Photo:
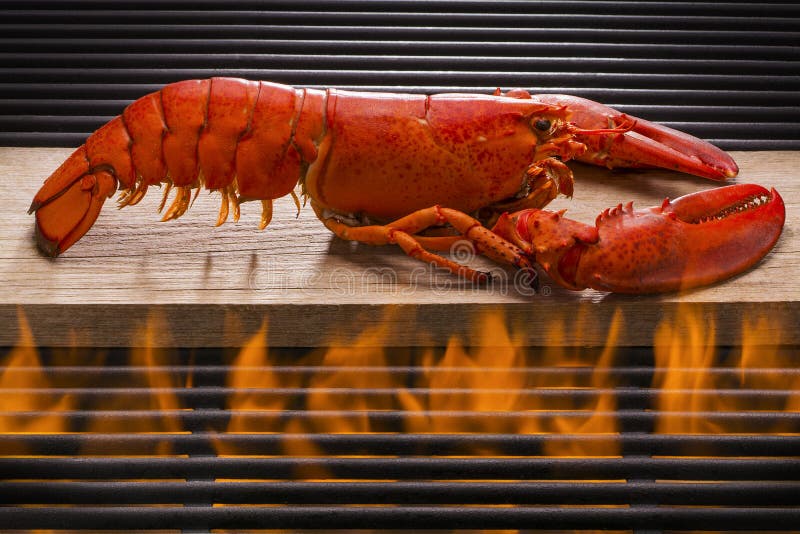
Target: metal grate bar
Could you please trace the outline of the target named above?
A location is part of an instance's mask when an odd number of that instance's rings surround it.
[[[0,95],[4,98],[18,98],[22,93],[27,97],[35,97],[49,95],[52,99],[55,95],[71,99],[82,98],[100,98],[104,96],[119,98],[134,99],[145,94],[158,90],[163,84],[151,83],[127,83],[104,87],[81,83],[55,83],[51,85],[40,83],[0,82]],[[547,92],[567,92],[597,99],[601,95],[608,93],[614,101],[625,100],[641,103],[666,104],[673,106],[683,103],[681,98],[687,98],[686,105],[696,106],[708,102],[708,92],[696,90],[678,93],[670,90],[654,88],[629,89],[613,88],[584,88],[561,86]],[[745,106],[757,105],[765,99],[775,100],[778,105],[789,106],[796,101],[796,92],[777,90],[773,87],[766,88],[762,87],[760,91],[734,91],[726,88],[716,92],[714,102],[721,105],[734,106],[740,97],[745,99]],[[497,87],[497,83],[483,86],[465,87],[439,84],[424,86],[418,84],[412,79],[411,83],[391,86],[380,83],[375,84],[343,85],[338,88],[354,90],[359,88],[376,91],[431,92],[491,92]],[[315,82],[304,86],[315,88],[324,88],[322,84]]]
[[[446,57],[470,56],[488,58],[499,56],[523,58],[533,56],[556,58],[617,58],[621,60],[641,58],[654,59],[698,59],[698,54],[709,60],[724,60],[733,57],[739,60],[793,61],[800,57],[800,50],[795,46],[770,44],[761,46],[734,44],[715,45],[683,43],[668,45],[640,43],[634,48],[623,43],[565,42],[440,41],[424,40],[389,41],[374,40],[276,39],[177,39],[165,38],[154,41],[131,38],[87,39],[45,36],[40,39],[0,37],[0,52],[22,56],[29,54],[97,54],[98,52],[120,54],[174,54],[230,57],[231,54],[271,55],[280,54],[328,54],[332,55],[379,54],[435,55]]]
[[[584,389],[574,387],[562,388],[541,388],[525,390],[508,389],[456,388],[426,388],[410,387],[404,391],[411,398],[432,399],[456,396],[468,397],[477,394],[502,398],[512,394],[522,402],[530,402],[533,406],[537,400],[548,401],[550,409],[562,409],[574,407],[574,402],[590,402],[602,397],[615,398],[620,405],[645,404],[667,391],[675,395],[693,395],[699,402],[725,395],[727,399],[743,404],[785,399],[794,394],[793,390],[769,389],[724,389],[690,390],[686,389],[652,390],[625,387]],[[167,388],[67,388],[33,389],[7,388],[4,393],[11,395],[24,395],[28,397],[44,397],[50,399],[67,396],[83,399],[102,399],[111,396],[126,403],[135,402],[137,398],[146,400],[158,395],[166,395],[184,402],[189,406],[199,402],[212,402],[216,405],[224,406],[227,399],[237,392],[236,388],[219,387]],[[394,388],[247,388],[246,394],[261,405],[268,405],[273,402],[310,393],[323,394],[334,402],[349,398],[362,398],[370,401],[397,400],[398,389]]]
[[[238,68],[259,69],[279,64],[283,70],[312,70],[323,73],[333,69],[344,72],[370,70],[382,72],[387,70],[415,70],[421,62],[426,63],[433,75],[440,76],[443,71],[481,72],[488,77],[496,74],[497,69],[530,72],[535,65],[538,76],[567,71],[593,71],[599,73],[650,74],[655,76],[674,73],[689,74],[705,74],[712,71],[719,75],[740,75],[745,72],[754,77],[769,74],[792,76],[797,72],[796,61],[727,59],[652,59],[588,58],[514,57],[497,56],[491,57],[461,55],[457,57],[422,55],[268,54],[238,54]],[[164,69],[174,70],[179,77],[196,73],[201,76],[229,67],[228,54],[169,54],[149,53],[131,54],[81,53],[81,72],[91,80],[92,69],[110,69],[112,78],[123,68],[134,76],[142,76],[141,68],[150,69],[149,64],[155,60]],[[53,70],[54,75],[64,73],[63,65],[75,62],[75,55],[66,53],[35,53],[17,54],[0,53],[0,67],[24,74],[31,73],[27,68],[34,61],[37,70],[44,66]]]
[[[511,14],[499,12],[422,12],[393,10],[389,9],[380,11],[352,10],[331,11],[303,10],[301,4],[294,10],[244,10],[240,9],[210,10],[114,9],[83,9],[78,13],[70,9],[7,10],[5,22],[11,24],[31,23],[58,26],[65,24],[106,24],[122,22],[126,25],[148,24],[176,19],[182,24],[269,25],[277,23],[282,25],[367,26],[404,26],[423,21],[429,26],[474,26],[507,28],[511,26],[522,27],[535,24],[547,24],[570,28],[595,28],[599,27],[637,28],[652,22],[652,14],[593,13],[585,14],[572,12],[544,11],[527,13],[519,12]],[[679,25],[683,28],[695,30],[718,26],[730,31],[743,30],[798,30],[800,24],[792,18],[769,16],[751,17],[730,7],[727,11],[720,10],[714,15],[690,14],[663,14],[659,20],[666,25]]]
[[[125,380],[129,386],[131,377],[163,376],[182,384],[189,376],[222,384],[233,371],[256,374],[268,372],[280,379],[298,378],[307,380],[312,377],[318,379],[344,374],[348,375],[390,377],[412,380],[427,377],[447,375],[456,373],[460,376],[501,377],[517,376],[521,375],[535,379],[539,387],[570,385],[574,387],[589,386],[591,377],[599,375],[595,366],[536,366],[505,368],[476,366],[472,367],[438,366],[434,368],[415,366],[362,366],[338,365],[334,367],[315,365],[236,366],[226,365],[155,365],[151,366],[129,365],[86,366],[76,365],[61,365],[54,362],[48,368],[48,388],[71,387],[77,378],[95,383],[98,388],[109,387],[109,380]],[[663,367],[618,365],[601,371],[606,382],[624,385],[650,386],[654,377],[670,372],[686,376],[691,375],[707,377],[716,380],[730,380],[741,381],[743,376],[752,379],[775,377],[778,373],[784,377],[800,377],[800,368],[749,367],[744,374],[740,367]],[[15,366],[4,370],[6,375],[22,382],[41,373],[41,367]]]
[[[440,26],[430,28],[423,17],[419,26],[331,26],[295,25],[291,26],[269,25],[235,25],[227,26],[192,24],[159,24],[137,25],[116,23],[112,26],[105,24],[0,24],[0,29],[5,37],[29,37],[33,32],[66,37],[91,39],[98,38],[129,38],[136,37],[150,39],[205,36],[215,39],[247,38],[270,39],[335,39],[344,33],[350,39],[401,41],[424,39],[450,41],[455,30],[463,40],[519,40],[543,42],[556,41],[574,41],[636,44],[640,42],[663,44],[700,44],[725,45],[736,39],[742,44],[761,46],[792,46],[796,41],[799,31],[781,31],[679,30],[661,28],[649,30],[617,28],[602,29],[592,28],[530,28],[510,27],[488,28],[482,26],[470,27]]]
[[[256,482],[184,481],[163,481],[152,482],[0,482],[0,499],[7,504],[68,504],[81,505],[104,504],[195,504],[211,502],[222,504],[335,504],[436,505],[440,504],[477,505],[489,502],[500,505],[629,505],[646,504],[706,506],[800,506],[800,482],[704,482],[700,483],[636,482],[477,482],[341,482],[260,481]]]
[[[6,434],[0,444],[0,454],[6,456],[82,454],[87,455],[131,455],[150,454],[157,449],[167,450],[170,455],[208,454],[220,446],[243,455],[282,455],[288,450],[302,451],[310,444],[332,455],[413,455],[446,456],[473,454],[479,450],[495,450],[500,456],[534,456],[546,445],[559,446],[568,451],[568,445],[576,445],[587,451],[607,451],[619,448],[624,455],[740,456],[796,456],[800,446],[800,435],[635,434],[467,434],[371,434],[363,433],[341,434],[221,434],[200,432],[189,434],[158,433],[150,434],[102,433],[80,434]]]
[[[319,425],[340,423],[351,428],[358,424],[367,424],[370,430],[377,432],[391,432],[428,426],[432,419],[443,428],[452,428],[452,424],[460,428],[481,427],[477,421],[491,420],[493,425],[508,425],[514,427],[533,424],[537,428],[547,428],[558,421],[589,422],[614,426],[617,422],[628,431],[650,431],[657,421],[669,418],[673,420],[698,420],[707,425],[718,425],[731,429],[735,425],[752,433],[772,431],[778,427],[782,432],[800,433],[800,413],[779,411],[691,412],[679,412],[620,410],[609,412],[583,410],[503,411],[445,411],[423,410],[413,412],[399,411],[349,411],[279,410],[273,411],[187,410],[131,410],[109,411],[99,409],[62,412],[0,412],[0,424],[10,428],[25,428],[48,417],[57,418],[71,430],[79,432],[90,424],[103,428],[127,428],[131,425],[150,425],[153,429],[166,420],[186,429],[226,430],[234,418],[240,431],[265,432],[282,432],[288,419]]]
[[[481,0],[310,0],[300,3],[288,0],[234,0],[221,4],[216,0],[150,0],[128,1],[115,2],[117,9],[133,9],[151,6],[167,9],[193,8],[220,11],[231,9],[256,9],[268,7],[275,10],[288,9],[301,10],[330,10],[336,8],[341,11],[368,10],[380,11],[393,10],[402,10],[418,12],[436,12],[444,9],[465,12],[486,12],[487,4]],[[779,1],[757,4],[730,2],[699,2],[685,3],[679,7],[695,15],[718,14],[724,9],[727,14],[762,15],[765,9],[776,15],[797,15],[800,11],[794,2]],[[637,0],[603,1],[580,0],[569,2],[570,13],[594,13],[600,10],[605,13],[641,13],[643,9],[642,2]],[[65,4],[84,9],[107,7],[108,3],[101,0],[17,0],[5,2],[9,9],[26,9],[34,6],[40,9],[63,9]],[[563,1],[538,1],[534,3],[524,0],[498,0],[492,3],[499,8],[512,9],[517,12],[563,12]],[[679,2],[661,2],[648,7],[648,12],[654,15],[661,15],[673,12]]]
[[[471,457],[467,458],[407,457],[342,458],[338,457],[305,458],[299,457],[276,457],[272,458],[240,457],[216,457],[167,458],[163,457],[133,458],[79,457],[67,458],[0,458],[0,471],[9,479],[78,479],[82,480],[105,479],[271,479],[276,480],[297,478],[304,474],[328,473],[330,479],[369,480],[391,479],[412,480],[476,480],[480,479],[503,480],[616,480],[625,479],[762,481],[771,480],[800,481],[800,462],[795,458],[672,458],[630,457],[608,458],[597,457],[581,458],[538,457],[512,458]]]
[[[645,505],[633,508],[604,508],[514,507],[506,509],[500,514],[497,507],[462,507],[441,506],[395,507],[276,506],[260,507],[162,507],[154,508],[132,507],[86,507],[76,508],[40,507],[31,512],[19,509],[0,508],[0,522],[20,528],[62,528],[65,524],[74,529],[94,529],[245,528],[249,529],[300,528],[319,528],[320,524],[332,529],[388,528],[399,529],[579,529],[594,528],[600,524],[609,529],[651,528],[655,524],[667,529],[696,529],[698,525],[714,525],[716,530],[762,529],[766,525],[775,530],[788,529],[800,523],[800,507],[755,507],[746,509],[693,507],[676,509]]]

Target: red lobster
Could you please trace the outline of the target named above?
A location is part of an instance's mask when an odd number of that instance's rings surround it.
[[[397,244],[408,254],[479,282],[490,276],[431,252],[446,249],[464,237],[490,258],[525,269],[538,261],[554,280],[568,288],[637,293],[671,291],[716,282],[747,269],[767,253],[778,239],[784,222],[784,205],[777,192],[753,185],[738,185],[690,195],[640,212],[627,205],[602,213],[594,228],[541,209],[559,193],[572,195],[572,173],[563,161],[573,158],[607,166],[663,167],[720,180],[737,175],[738,169],[728,154],[692,136],[624,114],[589,100],[559,95],[532,95],[520,90],[489,96],[459,94],[421,95],[298,89],[273,83],[224,78],[175,82],[130,104],[123,113],[96,131],[46,180],[29,209],[36,212],[36,234],[40,249],[54,256],[65,251],[90,229],[106,199],[121,188],[120,206],[137,204],[151,185],[166,184],[162,209],[171,188],[177,192],[163,219],[181,217],[201,187],[221,192],[222,203],[217,224],[224,223],[231,207],[237,219],[241,201],[262,201],[261,228],[270,222],[273,199],[293,193],[298,182],[321,221],[339,237],[371,244]],[[446,226],[452,235],[422,235],[428,228]]]

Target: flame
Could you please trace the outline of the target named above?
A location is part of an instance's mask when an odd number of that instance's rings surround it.
[[[103,350],[85,350],[74,344],[70,347],[48,349],[43,357],[40,350],[36,348],[31,328],[22,309],[18,310],[19,339],[17,345],[4,356],[0,378],[0,434],[107,433],[182,433],[181,423],[175,412],[182,409],[174,391],[181,386],[163,367],[174,358],[168,351],[152,348],[155,336],[163,335],[164,319],[155,313],[151,315],[137,337],[143,346],[131,350],[129,362],[131,368],[142,372],[133,372],[125,378],[125,388],[111,388],[106,395],[84,396],[81,388],[108,388],[108,384],[93,384],[94,375],[69,372],[61,375],[59,368],[80,365],[102,365],[108,353]],[[89,439],[83,442],[78,454],[109,454]],[[160,443],[141,453],[150,454],[169,454],[169,449],[164,443]],[[125,417],[126,413],[137,410],[149,412],[147,417]],[[97,415],[85,422],[80,415],[84,412],[91,412]]]
[[[566,328],[562,321],[553,321],[549,339],[556,341],[556,346],[538,350],[529,350],[510,332],[501,313],[490,313],[479,320],[478,347],[467,351],[456,337],[451,338],[443,355],[439,357],[432,351],[428,351],[423,359],[424,376],[415,386],[429,393],[425,396],[416,395],[410,390],[400,391],[400,403],[409,414],[406,431],[422,433],[587,434],[617,435],[617,423],[613,414],[616,404],[608,383],[608,370],[611,366],[623,317],[618,311],[613,318],[607,345],[598,358],[590,351],[569,351],[559,346],[558,339],[563,336]],[[542,454],[551,456],[616,455],[620,452],[614,441],[587,449],[587,445],[578,441],[544,441]],[[601,393],[583,403],[576,401],[570,406],[552,406],[548,393],[557,388],[599,389]],[[558,382],[553,385],[553,376],[527,371],[534,363],[537,368],[575,368],[577,372],[588,366],[595,367],[587,386],[582,386],[585,374],[565,372],[557,375]],[[500,451],[476,450],[470,451],[477,454],[496,454]]]
[[[259,329],[245,344],[232,362],[232,368],[227,378],[227,386],[234,390],[228,401],[228,409],[245,412],[260,411],[277,413],[286,408],[288,403],[288,396],[264,395],[263,390],[294,387],[299,386],[299,380],[287,384],[287,378],[279,375],[276,370],[277,362],[272,359],[266,343],[267,333],[267,323],[264,319]],[[236,413],[232,416],[227,432],[237,433],[259,431],[250,424],[247,419]],[[261,431],[265,430],[262,426]]]
[[[227,376],[226,385],[234,391],[227,400],[227,407],[231,415],[226,434],[251,433],[300,432],[294,428],[294,421],[283,424],[282,413],[292,401],[292,397],[288,395],[270,394],[269,392],[281,388],[296,388],[300,386],[299,375],[281,376],[277,370],[277,359],[272,356],[266,344],[268,329],[267,320],[263,319],[260,327],[243,346],[231,363],[232,369]],[[235,457],[246,453],[234,446],[218,439],[214,445],[220,457]],[[307,442],[308,448],[301,452],[307,455],[314,455],[318,452],[311,443]],[[226,319],[226,326],[230,331],[234,317],[228,315]],[[237,481],[234,479],[216,479],[220,482]],[[317,476],[324,477],[320,472]]]
[[[762,415],[800,411],[800,374],[794,372],[786,373],[784,369],[794,369],[796,356],[792,347],[782,346],[779,332],[783,331],[782,325],[775,325],[765,317],[745,317],[742,322],[741,346],[726,352],[716,346],[716,324],[713,316],[704,315],[700,308],[688,305],[679,308],[673,317],[666,318],[660,325],[655,335],[654,352],[656,372],[652,386],[658,393],[656,407],[660,415],[655,424],[655,432],[669,434],[728,434],[753,433],[752,424],[744,418],[732,416],[739,413],[757,412]],[[772,423],[758,428],[759,433],[784,433],[790,424],[778,417]]]
[[[401,390],[400,401],[404,408],[411,413],[406,430],[410,432],[457,433],[471,432],[488,433],[512,433],[517,423],[514,419],[502,417],[504,412],[516,412],[523,409],[526,375],[517,371],[524,366],[523,354],[512,341],[500,314],[492,314],[484,317],[480,324],[479,338],[481,346],[468,352],[457,337],[451,338],[443,355],[439,357],[432,351],[427,351],[421,360],[424,373],[416,387],[428,392],[426,397],[413,396],[410,391]],[[496,412],[501,416],[491,417],[490,412]],[[415,412],[426,416],[412,416]],[[466,417],[454,417],[462,414]]]
[[[260,329],[245,345],[234,359],[226,384],[235,391],[227,402],[232,414],[226,433],[282,433],[293,438],[282,443],[285,455],[299,457],[330,456],[306,435],[324,433],[364,433],[377,431],[371,413],[395,408],[390,395],[374,394],[376,390],[396,388],[403,384],[392,375],[384,343],[391,324],[391,317],[386,315],[377,327],[365,330],[350,347],[334,347],[314,352],[298,361],[292,361],[293,370],[308,368],[314,370],[311,374],[279,372],[278,358],[271,354],[266,344],[267,322],[263,322]],[[295,470],[294,478],[310,480],[329,480],[335,478],[332,473],[322,468],[299,464]],[[241,454],[236,448],[221,442],[216,447],[221,456],[235,456]],[[279,389],[284,394],[269,394]]]
[[[603,435],[613,438],[607,441],[590,444],[581,441],[561,442],[547,442],[544,447],[544,454],[554,456],[607,456],[618,457],[620,453],[618,421],[616,414],[616,399],[613,393],[615,383],[610,372],[613,368],[620,333],[624,327],[622,311],[616,309],[612,318],[603,349],[597,357],[590,351],[573,350],[570,355],[561,345],[549,347],[546,352],[545,365],[555,367],[593,367],[588,384],[585,388],[597,392],[596,397],[588,397],[584,403],[575,402],[568,409],[583,412],[586,417],[555,417],[549,431],[554,434]],[[566,373],[564,387],[579,387],[578,375]],[[559,324],[551,327],[549,340],[562,333],[565,327]],[[583,325],[590,322],[579,317],[574,324]]]
[[[98,417],[91,419],[83,431],[92,433],[138,433],[163,434],[188,433],[183,428],[177,412],[183,409],[176,392],[187,385],[169,372],[169,367],[178,363],[177,350],[157,347],[156,340],[167,338],[166,320],[162,314],[153,311],[148,316],[144,325],[138,329],[134,337],[140,345],[130,349],[128,364],[133,369],[143,369],[143,373],[133,373],[126,384],[145,395],[130,396],[121,392],[99,398],[96,403],[88,408],[98,413]],[[136,417],[129,419],[104,418],[103,414],[127,410],[140,410],[152,413],[156,417]],[[155,442],[149,451],[142,451],[143,454],[169,455],[173,452],[167,441]],[[100,453],[89,439],[81,449],[81,453],[86,454]]]
[[[250,337],[232,361],[231,365],[232,369],[227,376],[226,385],[234,391],[227,401],[227,408],[231,414],[226,433],[230,434],[243,433],[263,433],[294,432],[285,421],[284,412],[294,400],[295,396],[288,393],[280,394],[279,390],[287,390],[300,387],[302,377],[298,374],[282,374],[278,371],[279,365],[276,357],[271,354],[266,343],[268,331],[267,322],[264,318],[258,331]],[[221,456],[235,456],[241,453],[237,448],[221,441],[216,444],[217,450]],[[235,318],[228,316],[225,321],[228,326]]]
[[[285,434],[281,457],[332,457],[312,436],[326,434],[416,433],[465,435],[462,455],[504,456],[503,451],[471,442],[470,434],[501,434],[543,437],[539,447],[525,456],[572,457],[619,457],[621,453],[615,362],[624,322],[621,310],[614,311],[603,348],[568,347],[570,338],[582,336],[569,330],[592,324],[583,314],[597,312],[579,306],[574,317],[551,316],[543,347],[523,347],[523,332],[515,332],[502,312],[488,313],[477,319],[476,345],[466,347],[462,338],[451,336],[446,348],[387,348],[393,322],[389,312],[346,347],[335,346],[300,355],[268,348],[268,325],[266,320],[231,360],[225,386],[232,391],[224,407],[231,418],[216,444],[218,456],[254,456],[251,450],[237,450],[223,434]],[[653,431],[666,434],[752,433],[747,413],[800,412],[800,373],[796,372],[794,347],[784,347],[775,332],[794,325],[774,325],[774,319],[756,316],[742,320],[741,346],[730,350],[717,347],[717,321],[700,306],[685,305],[665,317],[656,330],[654,341],[653,405],[642,409],[642,413],[654,414]],[[182,433],[180,389],[193,386],[192,374],[182,380],[169,371],[180,362],[177,350],[153,348],[168,336],[165,317],[152,312],[136,337],[139,346],[126,354],[133,384],[127,384],[133,394],[114,388],[114,394],[99,398],[80,399],[69,391],[89,379],[79,377],[67,388],[48,376],[48,360],[36,349],[29,323],[19,310],[19,344],[4,356],[0,373],[0,433]],[[298,462],[291,479],[348,482],[317,463]],[[796,433],[796,419],[768,418],[766,433]],[[74,424],[67,413],[84,410],[98,413],[89,423]],[[174,454],[165,440],[142,453],[158,455]],[[83,454],[105,454],[88,440],[79,452]],[[120,418],[113,415],[140,410],[155,416]],[[64,351],[64,362],[79,362],[78,350]],[[239,331],[233,313],[225,318],[229,331]],[[346,457],[367,457],[362,451],[353,451]],[[775,394],[750,395],[751,390]],[[39,415],[20,419],[18,413]]]
[[[325,371],[310,376],[305,409],[325,416],[309,420],[304,426],[308,431],[320,433],[360,433],[376,431],[373,421],[370,417],[371,413],[391,410],[396,407],[393,396],[384,394],[381,390],[388,391],[403,385],[402,378],[389,372],[392,365],[384,342],[392,324],[390,311],[378,325],[364,330],[349,347],[331,347],[312,356]]]
[[[5,357],[0,368],[0,413],[29,412],[42,412],[38,417],[21,419],[10,417],[0,417],[0,433],[7,434],[42,433],[63,433],[71,430],[68,420],[62,414],[75,408],[75,399],[67,394],[41,395],[42,390],[47,390],[53,387],[51,381],[43,370],[40,354],[36,348],[33,335],[26,316],[20,307],[18,313],[19,337],[17,344]]]
[[[711,399],[697,393],[713,388],[713,376],[707,371],[713,367],[716,355],[715,341],[716,327],[713,317],[703,317],[695,307],[682,306],[674,318],[665,318],[656,331],[654,338],[654,355],[656,371],[652,386],[659,391],[657,409],[663,415],[657,420],[655,429],[657,433],[676,434],[716,432],[722,431],[706,418],[696,416],[697,412],[707,411],[714,407],[723,408],[724,399]]]

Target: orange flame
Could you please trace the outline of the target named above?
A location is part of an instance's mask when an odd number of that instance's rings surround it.
[[[613,414],[616,404],[608,383],[608,370],[612,362],[622,320],[622,313],[616,313],[609,332],[608,343],[597,360],[591,351],[574,351],[570,353],[558,346],[537,350],[525,350],[508,329],[502,314],[496,313],[480,318],[479,348],[466,350],[457,338],[452,337],[443,356],[437,357],[434,351],[428,351],[423,359],[424,377],[414,386],[428,391],[426,396],[414,395],[411,390],[401,390],[400,403],[409,414],[407,430],[411,432],[456,433],[560,434],[600,434],[617,435],[617,423]],[[614,442],[591,451],[581,442],[545,441],[542,453],[546,455],[616,455],[620,451]],[[547,393],[554,388],[589,388],[601,390],[598,395],[582,404],[576,401],[570,406],[552,406]],[[552,375],[541,377],[527,370],[533,363],[539,368],[594,367],[588,386],[580,386],[585,381],[580,373],[559,373],[554,386]],[[564,332],[564,323],[553,321],[550,339],[558,339]],[[481,454],[496,454],[497,451],[474,451]]]
[[[413,432],[456,433],[464,432],[503,433],[511,432],[518,423],[513,419],[487,416],[486,412],[514,412],[523,409],[526,374],[517,371],[524,366],[524,357],[517,344],[512,342],[501,315],[492,313],[480,321],[480,347],[469,352],[465,350],[458,338],[452,336],[443,355],[438,358],[434,351],[427,351],[422,361],[425,372],[417,386],[428,392],[426,397],[415,396],[405,389],[400,392],[400,404],[411,413],[406,430]],[[428,413],[428,417],[415,417],[413,412]],[[461,413],[466,417],[453,417]]]
[[[129,396],[123,392],[102,397],[90,408],[99,415],[88,422],[84,431],[94,433],[186,433],[176,412],[183,409],[177,395],[177,391],[186,385],[164,368],[178,363],[176,351],[168,349],[156,347],[156,339],[163,339],[167,336],[165,319],[161,314],[154,312],[149,314],[145,324],[139,329],[134,338],[140,342],[139,346],[131,348],[128,362],[131,368],[144,371],[132,374],[127,386],[144,393],[144,395]],[[123,419],[103,418],[103,414],[128,410],[140,410],[152,413],[157,417]],[[167,455],[172,453],[171,448],[166,441],[156,443],[148,454]],[[82,453],[89,454],[103,451],[95,451],[93,443],[89,440],[82,449]]]
[[[23,419],[0,417],[0,433],[10,434],[37,433],[61,433],[70,431],[69,423],[62,413],[75,408],[75,399],[67,394],[55,395],[42,395],[41,392],[51,388],[52,384],[43,369],[39,353],[35,346],[34,338],[25,314],[20,307],[18,311],[19,339],[17,344],[5,357],[0,369],[0,413],[29,412],[41,412],[40,417]]]
[[[786,373],[783,369],[794,369],[796,356],[792,347],[782,346],[774,325],[770,325],[765,317],[743,318],[740,346],[726,354],[716,346],[716,326],[713,317],[703,315],[699,308],[687,305],[679,308],[674,317],[665,319],[656,333],[654,351],[657,372],[652,386],[660,392],[656,406],[661,415],[655,425],[656,432],[669,434],[732,433],[748,432],[748,422],[741,418],[727,416],[736,413],[758,412],[763,414],[783,412],[797,412],[800,408],[800,374]],[[771,428],[759,429],[769,433],[780,433],[785,431],[786,422],[776,418]]]
[[[612,318],[603,349],[597,357],[590,351],[575,350],[571,355],[560,346],[548,347],[544,364],[553,367],[591,367],[593,371],[585,389],[597,392],[596,396],[587,398],[583,403],[575,402],[567,408],[584,413],[584,417],[555,417],[549,431],[554,434],[605,435],[615,439],[591,445],[580,441],[565,442],[549,442],[545,444],[544,454],[555,456],[620,456],[620,447],[618,441],[618,421],[616,415],[616,398],[613,393],[614,381],[610,372],[613,367],[620,334],[624,327],[622,312],[617,308]],[[565,374],[565,382],[561,387],[580,387],[577,374]],[[579,318],[575,323],[581,325],[589,323]],[[550,336],[557,335],[552,326]],[[559,332],[564,330],[559,324]]]
[[[396,406],[391,396],[380,393],[374,394],[375,390],[389,390],[403,385],[402,379],[389,373],[391,362],[384,342],[392,324],[390,312],[383,319],[378,326],[365,329],[349,347],[331,347],[311,357],[326,371],[312,375],[307,385],[306,407],[308,411],[321,413],[326,416],[309,420],[305,427],[309,431],[327,433],[359,433],[375,431],[369,416],[372,412],[392,410]],[[337,412],[341,412],[341,416],[337,417]]]

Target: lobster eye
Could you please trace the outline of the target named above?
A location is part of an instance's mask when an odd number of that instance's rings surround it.
[[[534,124],[535,128],[541,131],[549,131],[551,127],[551,123],[550,120],[544,119],[538,119]]]

